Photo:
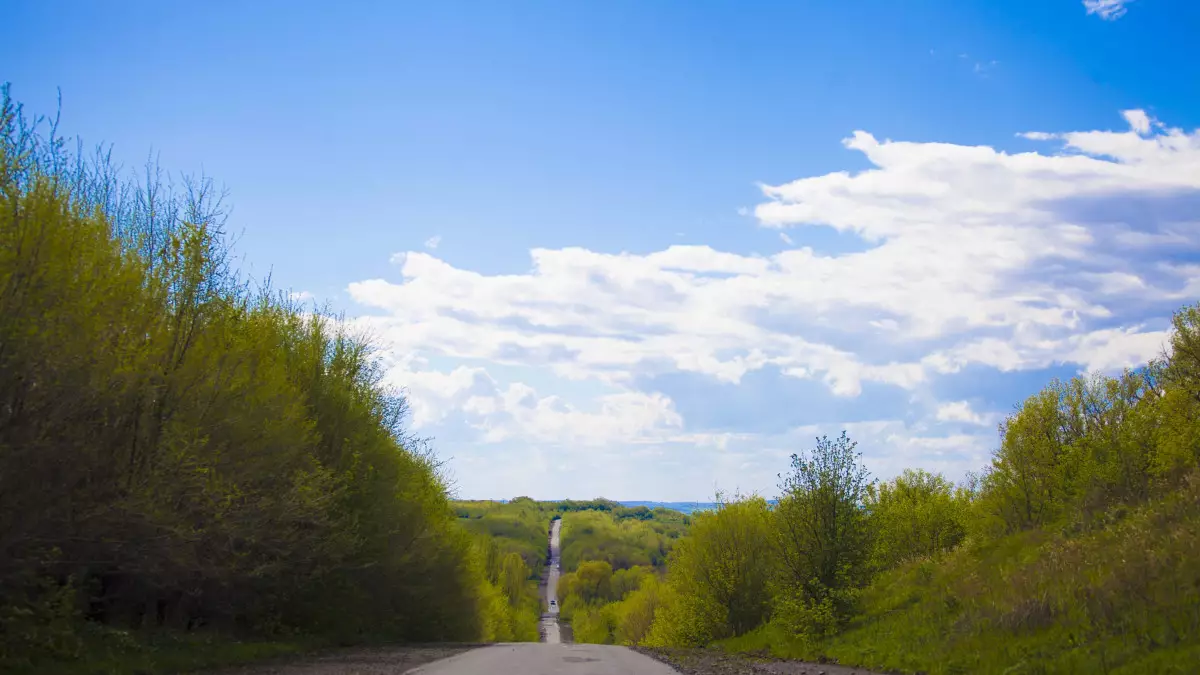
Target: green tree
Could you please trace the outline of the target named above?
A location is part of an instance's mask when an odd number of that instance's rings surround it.
[[[719,505],[717,510],[694,515],[689,535],[678,543],[672,555],[667,577],[670,590],[654,622],[649,639],[649,644],[672,645],[701,645],[712,640],[748,632],[763,622],[769,612],[770,600],[768,584],[775,570],[775,555],[771,545],[770,514],[767,502],[760,497],[747,497],[725,502],[718,495]]]
[[[606,561],[588,561],[579,565],[575,575],[574,592],[580,596],[585,603],[603,602],[611,599],[612,591],[611,586],[613,574],[612,566]]]
[[[134,628],[186,630],[196,627],[242,635],[317,634],[348,641],[371,635],[413,640],[476,640],[496,627],[486,570],[469,534],[457,524],[435,456],[403,429],[406,401],[383,384],[383,370],[368,341],[326,311],[305,311],[271,288],[254,292],[232,271],[219,196],[208,181],[183,181],[182,192],[164,188],[153,166],[142,184],[125,182],[105,159],[71,155],[71,145],[26,117],[4,87],[0,109],[0,551],[0,667],[78,654],[84,632]]]
[[[511,606],[519,606],[525,594],[525,589],[529,575],[529,570],[521,556],[516,553],[509,553],[503,561],[502,570],[503,588]]]
[[[941,475],[919,470],[906,469],[900,476],[876,486],[870,486],[866,494],[865,505],[870,515],[870,528],[873,533],[873,559],[878,568],[889,568],[910,559],[932,555],[952,549],[965,537],[966,510],[970,505],[956,494],[955,486]]]
[[[838,438],[818,437],[813,451],[792,456],[790,473],[780,479],[781,496],[774,514],[775,541],[781,563],[780,593],[798,596],[806,602],[820,603],[827,600],[834,603],[834,609],[842,615],[848,610],[846,592],[865,582],[871,541],[865,505],[869,486],[869,473],[863,465],[855,444],[844,431]]]

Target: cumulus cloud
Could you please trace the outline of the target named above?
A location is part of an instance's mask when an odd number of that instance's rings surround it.
[[[952,422],[963,422],[978,425],[985,425],[989,423],[989,418],[974,411],[971,406],[967,401],[958,401],[945,403],[938,406],[934,417],[939,421]]]
[[[521,382],[500,384],[484,368],[461,365],[448,372],[428,368],[418,359],[392,362],[387,383],[403,389],[408,397],[412,426],[419,432],[429,430],[453,415],[459,415],[465,423],[480,432],[484,441],[497,442],[512,439],[546,443],[597,446],[612,444],[661,441],[678,436],[682,420],[668,397],[655,392],[621,391],[599,396],[589,410],[581,409],[553,394],[542,396],[533,387]]]
[[[1105,20],[1115,20],[1124,15],[1127,11],[1126,6],[1134,0],[1083,0],[1083,4],[1087,11],[1088,15],[1096,14],[1101,18]]]
[[[352,298],[373,310],[363,320],[394,352],[543,372],[567,380],[604,383],[606,395],[589,400],[569,400],[469,369],[432,374],[413,369],[409,386],[419,419],[431,424],[457,410],[486,438],[580,443],[589,435],[608,443],[661,441],[704,431],[703,420],[683,420],[668,397],[642,387],[652,377],[681,371],[736,385],[750,372],[766,368],[822,383],[832,396],[857,397],[867,384],[916,390],[975,365],[1011,372],[1067,364],[1112,372],[1156,356],[1165,341],[1166,313],[1200,290],[1190,265],[1162,261],[1161,248],[1193,257],[1200,246],[1200,134],[1164,126],[1141,110],[1123,111],[1126,131],[1031,131],[1020,135],[1041,144],[1036,151],[1011,153],[992,147],[882,139],[857,130],[843,142],[847,150],[867,158],[871,168],[855,173],[840,171],[762,187],[763,201],[752,211],[760,226],[776,230],[795,246],[770,256],[738,253],[701,245],[677,245],[646,254],[612,253],[577,248],[533,249],[527,273],[485,274],[452,265],[426,251],[396,254],[401,280],[370,279],[350,284]],[[829,228],[864,243],[861,250],[824,255],[805,243],[810,232]],[[973,422],[971,410],[939,409],[932,422]],[[909,449],[933,451],[936,441],[905,441]]]
[[[461,496],[509,497],[520,494],[547,499],[574,495],[605,495],[615,499],[710,500],[716,490],[754,492],[768,497],[777,495],[778,474],[787,471],[790,455],[813,446],[815,435],[836,435],[844,427],[863,454],[863,460],[873,476],[884,480],[899,474],[903,469],[918,466],[954,479],[983,465],[997,438],[995,430],[941,434],[897,420],[873,420],[797,427],[778,434],[718,434],[696,438],[684,433],[655,443],[616,448],[590,447],[587,453],[569,453],[540,444],[514,440],[483,446],[477,443],[455,447],[456,479]]]
[[[289,292],[288,297],[292,300],[304,302],[314,299],[315,296],[310,292],[305,291]]]

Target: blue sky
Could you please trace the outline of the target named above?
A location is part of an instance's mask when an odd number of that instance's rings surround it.
[[[33,111],[51,112],[60,86],[65,132],[114,144],[114,154],[132,169],[153,152],[167,170],[212,175],[230,191],[231,221],[244,271],[336,308],[378,337],[394,385],[408,388],[414,432],[433,438],[462,496],[694,500],[733,488],[771,495],[790,454],[847,427],[877,477],[918,465],[957,477],[986,463],[1004,413],[1051,378],[1134,365],[1159,352],[1170,312],[1200,294],[1200,42],[1200,5],[1189,0],[965,0],[750,3],[119,3],[23,2],[5,8],[9,38],[0,44],[0,76]]]

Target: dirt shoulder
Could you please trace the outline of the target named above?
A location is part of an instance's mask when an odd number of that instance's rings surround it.
[[[705,649],[655,648],[632,647],[637,651],[668,664],[685,675],[884,675],[873,671],[834,664],[825,664],[785,660],[740,654],[729,654],[719,650]]]
[[[203,675],[399,675],[420,665],[455,655],[484,645],[457,645],[417,645],[386,647],[356,648],[286,658],[275,661],[221,669],[214,671],[202,671]]]

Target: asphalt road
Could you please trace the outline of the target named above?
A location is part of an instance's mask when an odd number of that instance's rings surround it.
[[[558,621],[558,605],[550,606],[550,600],[556,600],[556,592],[560,569],[560,540],[561,520],[556,520],[552,522],[550,533],[550,558],[548,562],[547,582],[545,588],[544,604],[547,609],[541,620],[541,626],[542,642],[553,644],[561,643],[561,632]]]
[[[480,648],[420,666],[408,671],[407,675],[678,675],[678,671],[654,659],[624,647],[608,645],[574,644],[507,643]]]

